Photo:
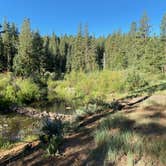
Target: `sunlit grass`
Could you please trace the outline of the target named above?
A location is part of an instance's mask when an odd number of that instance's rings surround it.
[[[95,137],[95,142],[97,146],[100,146],[108,143],[108,142],[111,138],[111,136],[107,129],[102,129],[104,130],[97,130],[95,133],[95,135],[94,139]]]
[[[31,142],[40,138],[36,135],[29,135],[27,136],[21,141],[26,142]]]

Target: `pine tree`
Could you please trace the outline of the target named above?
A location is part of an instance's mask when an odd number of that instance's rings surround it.
[[[136,36],[137,32],[137,23],[136,22],[132,22],[130,28],[129,35],[132,36]]]
[[[68,42],[68,47],[66,57],[66,71],[69,73],[70,72],[72,68],[71,69],[72,63],[72,58],[74,54],[74,45],[75,41],[74,37],[70,36],[68,39],[68,40],[67,44]]]
[[[3,51],[3,46],[2,37],[0,35],[0,71],[1,73],[4,69],[4,62],[5,64],[4,60]]]
[[[14,60],[14,70],[17,75],[23,76],[27,77],[30,76],[36,72],[36,66],[34,69],[33,55],[34,57],[33,50],[33,38],[32,33],[30,27],[30,21],[29,19],[25,19],[22,25],[21,32],[19,36],[19,40],[18,53],[15,57]]]
[[[166,41],[166,14],[164,14],[164,15],[161,22],[160,29],[160,35],[161,39]]]
[[[40,67],[39,71],[40,69],[40,74],[43,75],[45,75],[43,74],[47,71],[50,71],[51,61],[50,55],[49,52],[49,38],[50,37],[47,36],[43,37],[43,52],[40,56]]]
[[[59,48],[59,40],[57,36],[53,33],[49,40],[49,51],[51,60],[51,64],[50,64],[49,68],[51,72],[57,72],[58,70],[58,64],[59,66],[58,62]]]
[[[148,72],[157,72],[161,70],[162,65],[164,65],[165,58],[161,48],[162,48],[162,43],[161,43],[159,38],[155,36],[153,38],[152,36],[145,47],[145,53],[143,57],[142,58],[142,65],[141,63],[142,69],[143,69]]]
[[[85,34],[83,43],[84,51],[85,65],[85,69],[83,69],[87,72],[91,71],[91,62],[89,61],[91,61],[90,57],[91,59],[90,55],[91,43],[88,30],[88,25],[85,25],[84,31],[84,35]]]
[[[160,36],[161,42],[160,40],[161,48],[161,54],[163,55],[163,59],[159,60],[162,61],[162,65],[160,66],[161,68],[166,65],[166,14],[165,14],[162,19],[160,29]]]
[[[13,70],[12,69],[12,54],[11,50],[12,48],[11,39],[10,24],[5,20],[3,24],[3,28],[4,32],[2,35],[3,44],[3,48],[4,64],[4,70],[9,71]]]
[[[67,40],[66,42],[67,38],[66,36],[60,38],[59,49],[59,53],[58,58],[59,66],[58,64],[59,72],[60,72],[64,73],[66,69],[66,58],[68,49]]]
[[[33,48],[32,47],[33,51],[32,54],[33,52],[32,61],[33,63],[30,65],[34,65],[32,67],[35,72],[35,73],[42,74],[40,70],[41,69],[40,66],[41,62],[40,64],[41,58],[42,58],[44,53],[43,44],[43,40],[40,35],[38,31],[36,32],[34,32],[33,35],[33,42],[32,40]]]
[[[150,30],[149,19],[146,13],[147,12],[145,12],[142,17],[140,21],[140,25],[139,29],[140,37],[144,38],[145,39],[149,36]]]
[[[90,45],[89,52],[88,56],[89,62],[88,62],[90,67],[88,71],[90,71],[88,72],[94,71],[98,69],[97,60],[97,55],[96,42],[95,37],[91,37],[90,40]]]
[[[105,42],[105,38],[103,37],[99,37],[101,38],[96,39],[96,47],[97,51],[96,49],[97,53],[97,58],[96,56],[97,60],[96,58],[97,62],[97,63],[99,67],[99,69],[103,69],[104,67],[104,60],[105,56],[104,58],[105,54],[104,56],[105,52],[105,47],[104,46]]]
[[[83,44],[82,26],[80,25],[78,29],[77,37],[76,37],[73,48],[74,49],[73,51],[71,62],[71,69],[75,71],[81,70],[79,71],[84,71],[85,67],[84,49]]]

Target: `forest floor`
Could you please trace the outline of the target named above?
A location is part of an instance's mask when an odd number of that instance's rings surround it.
[[[31,153],[20,158],[7,164],[7,165],[12,166],[71,166],[81,166],[85,165],[90,166],[90,165],[101,166],[100,159],[92,162],[91,153],[96,147],[93,134],[99,124],[101,120],[111,115],[116,113],[109,109],[97,114],[85,117],[81,122],[80,120],[79,129],[77,132],[73,132],[66,136],[63,144],[60,149],[61,155],[54,157],[45,157],[45,152],[41,149],[36,150]],[[120,111],[123,115],[132,120],[139,126],[135,128],[136,132],[145,135],[149,137],[154,137],[158,138],[159,137],[166,138],[166,95],[157,95],[153,95],[150,97],[144,97],[146,96],[125,99],[119,101],[126,106]],[[140,158],[142,159],[135,165],[140,166],[148,165],[148,159],[144,158]],[[126,165],[126,159],[124,155],[119,161],[118,166],[122,166]],[[157,163],[153,166],[158,166],[161,164]]]

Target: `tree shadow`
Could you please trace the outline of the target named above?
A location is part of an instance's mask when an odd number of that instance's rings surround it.
[[[145,106],[143,109],[146,111],[154,112],[159,111],[164,111],[162,110],[166,109],[166,106],[155,103],[152,104],[154,105]]]
[[[81,166],[87,166],[85,165],[91,166],[98,165],[103,166],[106,158],[107,157],[108,147],[107,142],[103,143],[105,144],[102,144],[94,149],[90,154],[86,160],[85,160]]]
[[[147,124],[142,124],[135,127],[134,130],[135,132],[140,134],[144,136],[162,136],[166,135],[166,127],[161,125],[157,123],[152,122]]]
[[[107,112],[95,115],[94,115],[89,118],[88,118],[80,123],[78,127],[81,127],[86,126],[96,121],[109,115],[115,113],[114,111],[110,111],[112,112]]]
[[[11,156],[7,156],[7,158],[0,160],[0,166],[9,165],[17,165],[16,162],[20,160],[23,161],[22,159],[30,154],[32,154],[36,151],[39,150],[40,146],[40,144],[37,146],[33,147],[30,145],[26,146],[26,147],[23,153],[19,153],[15,155]],[[32,161],[35,160],[33,159],[38,157],[42,155],[34,155],[30,160],[29,158],[29,162],[31,159]],[[26,162],[25,163],[26,165]]]
[[[141,93],[146,92],[150,94],[152,94],[157,91],[161,91],[166,90],[166,83],[161,83],[159,84],[158,84],[144,88],[143,88],[139,90],[135,91],[135,93]]]
[[[166,115],[161,112],[155,112],[154,114],[150,115],[145,115],[145,118],[149,118],[153,119],[160,118],[166,118]]]
[[[165,137],[160,137],[165,139],[166,133],[166,127],[156,123],[141,124],[137,125],[135,120],[131,120],[125,117],[119,117],[116,119],[117,118],[113,118],[114,122],[110,124],[111,129],[118,129],[120,133],[123,133],[127,131],[132,132],[136,134],[138,134],[142,137],[147,138],[159,138],[159,136],[163,136]],[[108,151],[108,147],[109,147],[107,142],[103,142],[105,143],[95,148],[89,155],[86,160],[85,160],[83,165],[102,165],[100,166],[104,165],[105,160],[107,156]],[[111,137],[109,141],[113,141]],[[113,150],[117,151],[117,149],[115,149]],[[132,140],[127,140],[130,141]],[[116,148],[116,146],[114,147]],[[108,131],[109,133],[109,130]]]

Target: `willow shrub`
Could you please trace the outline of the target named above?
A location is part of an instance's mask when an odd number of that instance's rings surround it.
[[[77,101],[78,103],[85,104],[95,100],[105,100],[107,95],[114,92],[119,93],[123,92],[124,90],[124,81],[123,77],[124,73],[119,71],[100,71],[102,72],[97,71],[97,72],[90,73],[76,72],[70,72],[72,73],[66,75],[64,79],[65,80],[57,81],[54,84],[53,81],[49,80],[48,85],[49,93],[56,95],[56,98],[59,98],[68,102],[70,102]],[[53,99],[53,95],[49,94]]]
[[[0,97],[3,98],[3,102],[8,103],[9,105],[13,103],[18,104],[24,104],[37,100],[39,100],[41,96],[40,91],[40,89],[37,84],[35,84],[32,80],[28,78],[29,79],[24,79],[12,77],[12,74],[1,74],[0,77]]]

